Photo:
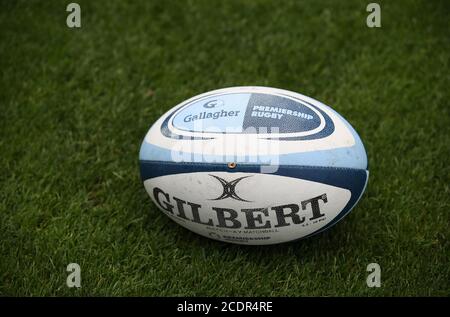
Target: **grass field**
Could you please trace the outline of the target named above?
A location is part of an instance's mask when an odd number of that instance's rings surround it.
[[[174,296],[307,296],[314,295],[339,296],[450,295],[449,190],[450,119],[449,106],[450,6],[448,1],[381,1],[382,28],[366,27],[366,6],[370,1],[243,1],[226,0],[116,1],[77,1],[81,6],[82,28],[70,30],[66,25],[66,6],[70,1],[1,1],[0,6],[0,257],[0,294],[36,296],[125,295]],[[138,155],[140,144],[150,125],[163,113],[186,98],[212,89],[240,85],[262,85],[297,91],[328,104],[345,116],[360,134],[368,153],[371,173],[366,194],[349,216],[330,230],[306,240],[270,247],[236,246],[205,239],[178,226],[154,207],[139,178]],[[66,287],[66,266],[73,261],[81,265],[82,288]],[[381,264],[381,288],[366,287],[366,265],[377,262]]]

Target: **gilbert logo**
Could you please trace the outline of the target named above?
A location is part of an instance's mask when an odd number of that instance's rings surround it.
[[[209,176],[213,177],[218,180],[223,187],[223,193],[218,197],[214,199],[209,199],[212,200],[222,200],[227,198],[231,198],[237,200],[246,202],[250,202],[250,201],[243,199],[236,194],[235,189],[238,183],[242,180],[252,176],[246,176],[238,178],[229,182],[226,180],[220,177],[213,175],[209,174]]]
[[[154,187],[152,191],[152,196],[156,204],[169,215],[187,221],[193,222],[199,224],[221,228],[235,229],[239,228],[250,229],[257,229],[278,228],[298,225],[302,226],[325,218],[325,214],[320,205],[320,201],[324,204],[328,203],[328,199],[326,193],[321,195],[293,203],[277,205],[269,207],[265,206],[255,206],[252,208],[244,208],[238,210],[213,206],[202,206],[201,204],[182,199],[171,195],[158,187]],[[239,182],[242,178],[233,180]]]

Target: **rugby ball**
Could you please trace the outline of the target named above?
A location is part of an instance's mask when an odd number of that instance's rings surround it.
[[[150,128],[141,146],[139,157],[141,178],[148,193],[156,206],[171,219],[182,226],[205,237],[231,243],[255,245],[275,244],[307,237],[329,228],[345,216],[355,205],[363,194],[368,178],[368,163],[366,153],[360,137],[345,119],[329,107],[318,101],[295,92],[272,88],[251,86],[227,88],[208,92],[191,98],[177,105],[166,113]]]

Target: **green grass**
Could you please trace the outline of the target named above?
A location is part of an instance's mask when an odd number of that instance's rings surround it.
[[[447,1],[379,1],[382,8],[382,28],[372,30],[365,25],[367,1],[199,1],[78,1],[82,9],[82,28],[76,30],[65,27],[67,1],[10,1],[2,1],[0,13],[0,295],[51,295],[146,295],[305,296],[309,295],[408,296],[450,295],[449,190],[450,119],[449,104],[450,7]],[[176,225],[153,206],[139,179],[138,156],[140,144],[149,126],[163,113],[182,100],[207,90],[238,85],[265,85],[297,91],[327,103],[346,117],[360,134],[368,152],[371,173],[368,188],[362,200],[348,217],[330,230],[312,238],[288,244],[265,247],[236,246],[205,239]],[[66,265],[74,261],[82,265],[82,289],[69,289],[66,285]],[[382,288],[366,287],[366,266],[373,261],[382,265]]]

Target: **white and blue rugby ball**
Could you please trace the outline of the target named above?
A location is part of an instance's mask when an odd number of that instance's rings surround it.
[[[368,163],[365,149],[359,136],[347,121],[331,108],[309,97],[289,91],[264,87],[234,87],[209,92],[196,96],[177,105],[161,117],[149,130],[140,149],[140,172],[146,190],[157,207],[178,224],[206,237],[231,243],[257,245],[281,243],[307,237],[329,228],[345,216],[355,205],[363,194],[368,178]]]

